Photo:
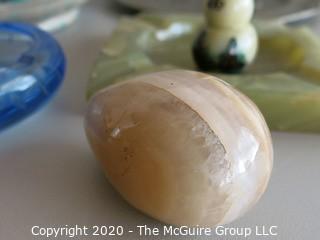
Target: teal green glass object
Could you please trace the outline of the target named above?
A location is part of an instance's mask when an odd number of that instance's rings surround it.
[[[229,75],[212,72],[212,74],[219,77],[239,89],[253,100],[264,114],[269,126],[272,130],[291,131],[320,132],[320,42],[318,37],[306,27],[292,28],[283,25],[263,22],[255,23],[259,36],[259,42],[260,48],[256,61],[240,74]],[[154,15],[142,15],[135,18],[127,18],[123,19],[103,48],[95,66],[88,85],[87,95],[89,97],[99,90],[114,83],[123,81],[137,75],[144,73],[176,68],[197,70],[193,59],[191,47],[196,36],[203,28],[204,24],[202,16],[186,15],[178,15],[156,14]]]

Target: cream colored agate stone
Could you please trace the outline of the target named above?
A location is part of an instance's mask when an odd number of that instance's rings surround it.
[[[269,131],[261,114],[255,105],[245,96],[221,80],[203,73],[181,70],[174,70],[143,75],[121,83],[113,85],[100,91],[91,98],[86,115],[85,126],[87,137],[96,156],[101,162],[107,177],[114,187],[130,204],[148,215],[168,224],[194,226],[213,226],[231,222],[249,210],[259,199],[267,187],[273,164],[273,149]]]

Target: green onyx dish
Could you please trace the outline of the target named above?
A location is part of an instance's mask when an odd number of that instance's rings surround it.
[[[239,74],[229,74],[211,73],[235,87],[252,99],[258,106],[264,115],[270,128],[277,131],[320,132],[320,42],[318,38],[312,31],[305,27],[293,28],[273,23],[255,22],[259,37],[259,51],[256,61]],[[203,18],[199,16],[187,15],[144,14],[134,18],[124,18],[105,45],[94,68],[91,78],[88,84],[87,95],[89,99],[94,93],[103,88],[110,85],[144,73],[172,69],[185,69],[198,70],[192,56],[192,46],[195,38],[204,27]]]

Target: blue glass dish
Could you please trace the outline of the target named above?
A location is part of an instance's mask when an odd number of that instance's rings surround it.
[[[0,130],[1,130],[25,118],[40,108],[57,90],[64,78],[66,65],[65,57],[62,49],[56,40],[49,34],[29,24],[4,22],[0,24]]]

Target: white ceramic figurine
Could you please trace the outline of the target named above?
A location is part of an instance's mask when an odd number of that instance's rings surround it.
[[[193,48],[193,53],[195,61],[200,69],[206,71],[218,71],[228,73],[236,73],[242,70],[244,67],[253,62],[258,48],[258,39],[256,31],[252,24],[250,23],[254,10],[254,0],[210,0],[207,1],[205,13],[207,26],[205,30],[200,33],[195,42]]]

